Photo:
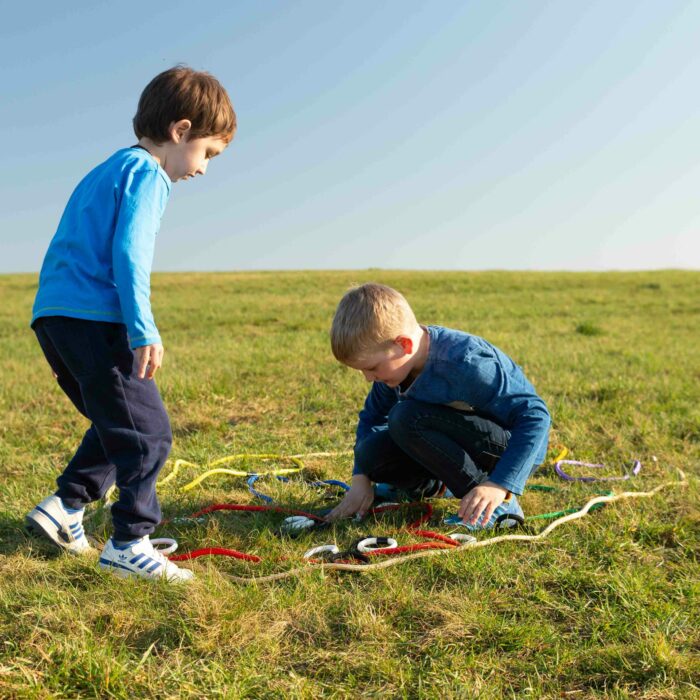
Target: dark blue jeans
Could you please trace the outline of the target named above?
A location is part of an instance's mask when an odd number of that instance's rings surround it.
[[[430,478],[436,478],[446,484],[454,496],[461,498],[476,485],[486,480],[507,447],[510,433],[493,421],[472,412],[462,411],[446,406],[405,399],[397,404],[389,412],[387,429],[373,432],[355,445],[355,468],[375,482],[389,483],[401,489],[411,490]]]
[[[154,380],[136,378],[135,357],[129,346],[125,325],[54,316],[37,319],[33,327],[45,356],[56,375],[58,383],[75,406],[91,423],[76,453],[57,480],[57,494],[68,507],[79,508],[102,497],[115,480],[119,491],[118,501],[111,507],[115,540],[129,540],[151,533],[160,522],[161,513],[155,490],[157,477],[170,451],[172,435],[168,416]]]

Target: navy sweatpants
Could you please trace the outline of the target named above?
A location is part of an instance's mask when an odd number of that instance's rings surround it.
[[[125,325],[57,316],[38,318],[33,327],[45,356],[57,377],[58,383],[75,406],[91,423],[76,453],[57,480],[57,494],[69,508],[79,508],[102,497],[115,480],[119,491],[119,498],[112,508],[115,540],[128,540],[152,533],[161,520],[161,513],[155,490],[158,475],[168,456],[172,442],[170,422],[154,380],[136,378],[135,356],[129,346]]]

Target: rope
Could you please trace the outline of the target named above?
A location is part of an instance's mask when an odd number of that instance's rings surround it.
[[[211,476],[218,474],[247,477],[268,475],[273,476],[292,474],[302,470],[306,467],[300,458],[308,458],[342,456],[352,454],[351,450],[339,452],[320,452],[290,455],[283,455],[275,453],[265,454],[240,454],[230,455],[207,464],[208,470],[179,489],[183,492],[187,492],[195,487]],[[290,461],[296,466],[287,468],[279,468],[253,472],[219,467],[221,465],[251,459],[268,460],[272,459]],[[193,467],[201,470],[201,465],[181,459],[176,459],[170,474],[158,481],[158,486],[162,486],[173,480],[179,471],[180,467]]]
[[[448,552],[471,550],[507,541],[528,542],[537,542],[543,540],[556,528],[566,523],[583,517],[597,504],[609,503],[628,498],[638,498],[651,497],[666,487],[686,487],[688,483],[685,473],[679,468],[677,469],[681,481],[670,481],[659,485],[650,491],[642,492],[624,492],[617,495],[596,497],[590,500],[578,511],[555,520],[537,535],[504,535],[448,549],[434,549],[412,553],[405,556],[391,558],[378,563],[361,565],[338,563],[307,563],[303,566],[285,572],[264,576],[244,577],[221,572],[227,578],[233,582],[246,584],[267,582],[281,580],[317,569],[347,571],[367,573],[386,568],[415,559],[442,555]]]

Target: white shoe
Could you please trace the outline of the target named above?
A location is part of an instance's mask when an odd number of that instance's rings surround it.
[[[121,578],[138,577],[149,579],[159,579],[164,578],[170,582],[188,581],[194,577],[194,573],[190,570],[181,568],[169,560],[159,551],[153,547],[148,535],[124,545],[116,545],[111,537],[105,545],[99,560],[99,566],[104,569],[109,570]]]
[[[75,554],[82,554],[89,553],[94,551],[84,534],[82,524],[84,509],[74,513],[67,513],[61,499],[54,494],[45,499],[32,510],[25,518],[25,526],[30,533],[47,539],[63,550]]]

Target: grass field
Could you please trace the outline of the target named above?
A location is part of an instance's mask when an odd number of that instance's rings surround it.
[[[368,387],[360,374],[337,365],[328,348],[327,331],[337,300],[351,283],[373,280],[396,286],[406,294],[421,321],[464,329],[487,338],[521,363],[554,415],[551,450],[566,445],[575,459],[608,463],[616,474],[635,457],[644,463],[640,476],[614,489],[645,490],[676,477],[676,466],[689,473],[689,487],[669,489],[652,498],[620,501],[555,531],[541,544],[512,543],[410,562],[368,575],[314,571],[271,584],[232,584],[225,573],[251,576],[294,569],[306,547],[331,540],[345,545],[363,532],[398,534],[405,520],[399,513],[364,524],[342,523],[325,532],[288,542],[274,535],[282,515],[219,513],[197,523],[162,526],[157,534],[176,536],[185,551],[205,544],[227,546],[263,557],[258,564],[219,558],[192,562],[198,581],[186,588],[114,579],[96,568],[95,561],[58,556],[23,534],[23,514],[52,490],[54,481],[87,427],[58,389],[27,324],[37,280],[35,275],[0,276],[0,697],[63,698],[309,698],[324,697],[451,698],[700,698],[700,514],[697,481],[700,451],[700,272],[586,274],[389,272],[370,270],[359,272],[155,274],[152,300],[167,354],[158,380],[176,434],[172,455],[201,465],[233,453],[298,453],[348,450],[352,445],[356,415]],[[213,502],[254,503],[241,478],[214,477],[186,494],[178,489],[202,470],[188,468],[159,490],[165,517],[184,515]],[[548,465],[532,481],[562,487],[556,494],[526,493],[522,502],[527,514],[584,504],[599,487],[562,484]],[[322,495],[298,482],[287,486],[269,481],[262,486],[283,503],[309,509],[326,505]],[[307,460],[306,477],[349,478],[352,467],[348,456]],[[104,507],[91,507],[86,532],[101,543],[110,533]],[[436,516],[454,512],[456,501],[436,505]],[[535,520],[526,530],[537,533],[544,525]]]

